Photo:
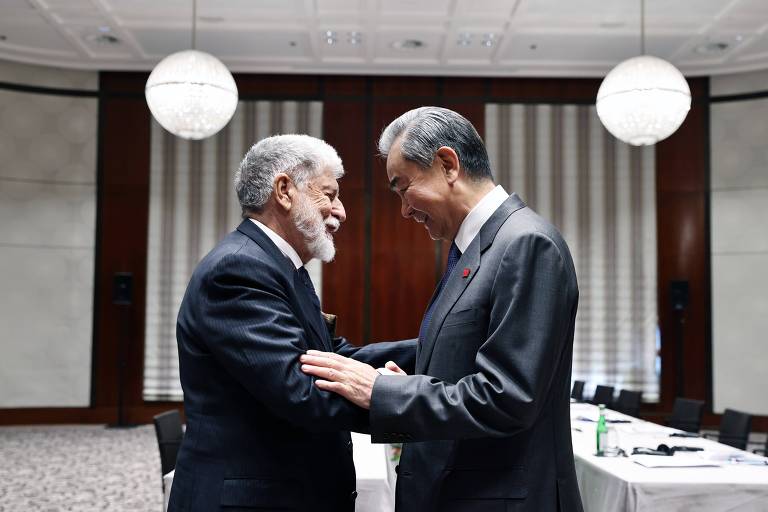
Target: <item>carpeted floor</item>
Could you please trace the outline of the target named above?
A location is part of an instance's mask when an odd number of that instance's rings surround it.
[[[148,425],[130,429],[106,429],[102,426],[25,426],[0,428],[0,512],[118,512],[129,511],[162,512],[163,502],[158,449],[153,427]]]

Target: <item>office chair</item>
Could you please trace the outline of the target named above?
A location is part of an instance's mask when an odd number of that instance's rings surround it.
[[[614,386],[597,385],[592,399],[591,403],[595,405],[604,404],[608,408],[612,408],[613,402]]]
[[[161,478],[175,468],[176,460],[180,445],[183,438],[183,430],[181,416],[178,410],[170,410],[157,415],[153,417],[154,425],[160,453],[161,467]]]
[[[585,381],[576,380],[574,381],[570,397],[575,400],[580,402],[583,401],[583,393]]]
[[[640,405],[641,405],[642,391],[621,390],[616,403],[614,409],[624,414],[635,417],[639,417]]]
[[[750,414],[726,408],[721,420],[719,430],[717,437],[718,442],[743,450],[746,449],[748,439],[751,428],[752,417]],[[709,438],[714,436],[705,436]]]
[[[704,405],[703,401],[677,397],[675,400],[671,416],[667,419],[667,426],[688,432],[699,433]]]

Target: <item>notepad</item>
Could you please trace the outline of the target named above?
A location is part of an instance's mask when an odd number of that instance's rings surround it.
[[[698,457],[686,456],[667,456],[645,455],[637,455],[629,457],[636,463],[647,468],[685,468],[708,467],[721,467],[715,462],[706,460]]]

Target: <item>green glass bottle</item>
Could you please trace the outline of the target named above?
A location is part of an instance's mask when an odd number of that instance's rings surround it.
[[[597,450],[596,455],[601,456],[605,455],[605,447],[607,435],[607,428],[605,416],[605,405],[600,403],[599,408],[599,419],[597,424],[596,435],[596,444]]]

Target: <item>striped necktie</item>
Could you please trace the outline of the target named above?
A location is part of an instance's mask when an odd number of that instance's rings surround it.
[[[458,248],[454,241],[451,245],[449,250],[446,269],[434,295],[434,299],[430,304],[423,318],[419,332],[419,342],[422,343],[431,319],[434,306],[437,302],[444,285],[456,265],[462,254]]]

